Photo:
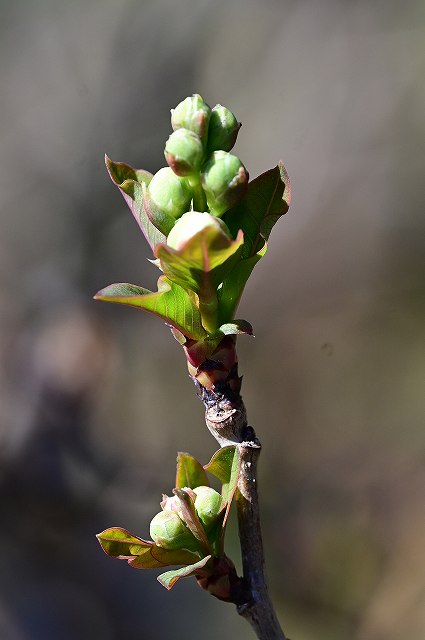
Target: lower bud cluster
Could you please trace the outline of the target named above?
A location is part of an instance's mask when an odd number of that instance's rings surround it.
[[[217,105],[212,109],[205,103],[200,95],[194,94],[181,102],[172,112],[171,122],[173,131],[166,144],[164,153],[168,166],[161,169],[154,176],[148,187],[148,194],[152,201],[163,213],[176,219],[188,210],[191,199],[199,207],[200,202],[205,201],[210,212],[216,216],[221,216],[239,201],[246,191],[249,177],[248,172],[238,157],[229,153],[236,141],[240,125],[233,113],[223,105]]]
[[[170,550],[185,549],[195,552],[199,550],[199,538],[193,534],[193,525],[190,529],[184,517],[180,498],[176,496],[171,497],[165,496],[161,503],[162,511],[155,515],[150,524],[150,534],[153,541],[160,547]],[[182,489],[192,498],[198,520],[202,526],[207,537],[217,523],[222,509],[222,496],[212,488],[207,486],[199,486],[194,489],[186,488]]]
[[[105,553],[112,557],[127,561],[130,566],[139,569],[161,569],[175,566],[157,577],[158,581],[169,590],[182,578],[194,577],[202,588],[221,600],[239,603],[242,583],[238,577],[233,563],[224,552],[224,535],[230,507],[238,484],[241,461],[238,447],[233,445],[220,448],[205,466],[188,453],[179,452],[177,457],[176,484],[172,496],[163,495],[160,512],[154,516],[150,524],[151,541],[142,538],[121,527],[112,527],[101,532],[97,537]],[[222,483],[221,494],[209,485],[209,473]]]

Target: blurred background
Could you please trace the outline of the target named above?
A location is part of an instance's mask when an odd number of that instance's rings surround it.
[[[389,640],[425,638],[425,518],[424,343],[425,5],[423,1],[251,0],[74,0],[0,1],[0,154],[0,638],[7,640],[134,640],[142,638],[254,638],[249,627],[230,606],[209,597],[191,580],[181,581],[170,594],[155,581],[155,572],[137,571],[102,554],[94,534],[117,524],[145,537],[162,495],[173,488],[176,451],[189,451],[206,464],[217,446],[203,425],[203,410],[187,375],[183,354],[161,321],[132,309],[93,302],[93,293],[111,282],[128,281],[154,289],[157,277],[145,241],[119,193],[106,174],[102,155],[154,172],[164,165],[163,146],[170,132],[169,109],[192,92],[231,108],[243,124],[235,150],[254,177],[283,159],[292,178],[293,207],[274,229],[267,258],[255,269],[238,314],[253,323],[256,339],[239,339],[240,372],[244,374],[243,392],[250,419],[263,443],[260,486],[270,589],[286,631],[293,640]],[[239,562],[235,523],[230,524],[228,551]]]

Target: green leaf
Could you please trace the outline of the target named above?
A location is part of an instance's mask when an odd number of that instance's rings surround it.
[[[105,163],[109,174],[114,184],[118,187],[147,240],[152,249],[159,243],[166,241],[166,236],[156,228],[149,218],[145,209],[144,200],[144,191],[143,187],[147,187],[152,178],[152,174],[144,170],[133,169],[130,165],[123,163],[115,163],[105,156]]]
[[[105,154],[105,163],[111,178],[115,185],[120,186],[127,181],[134,181],[141,184],[144,183],[148,185],[152,177],[151,173],[145,170],[135,169],[129,165],[121,162],[115,163]]]
[[[177,458],[176,488],[181,488],[188,487],[193,489],[199,486],[209,486],[208,478],[203,467],[194,457],[187,453],[179,452]]]
[[[205,471],[210,473],[219,479],[222,483],[222,492],[223,499],[227,506],[223,523],[223,527],[225,526],[233,497],[237,486],[240,470],[240,458],[238,448],[233,445],[220,449],[215,453],[208,464],[204,466]]]
[[[181,249],[177,250],[170,247],[165,244],[161,244],[156,247],[155,254],[160,260],[163,271],[168,278],[184,288],[188,288],[198,294],[200,298],[207,299],[216,296],[216,290],[225,277],[233,268],[239,259],[241,248],[243,244],[243,233],[239,231],[235,241],[229,240],[224,243],[220,237],[220,243],[217,242],[217,231],[211,227],[206,227],[191,237]]]
[[[104,531],[96,536],[104,552],[109,556],[126,561],[135,568],[159,568],[172,565],[187,564],[191,564],[200,556],[185,549],[177,550],[168,550],[157,546],[154,542],[145,540],[128,532],[125,528],[113,527]]]
[[[161,276],[158,281],[158,291],[154,292],[139,286],[126,283],[120,283],[112,284],[97,293],[94,299],[110,302],[119,303],[146,310],[156,315],[185,335],[195,340],[203,339],[207,335],[201,323],[201,316],[192,296],[181,287],[164,276]]]
[[[242,253],[243,258],[250,258],[260,251],[269,237],[271,230],[278,219],[288,211],[290,200],[290,187],[288,175],[281,161],[276,167],[262,174],[249,183],[247,193],[238,204],[226,213],[223,217],[233,236],[242,228],[244,235],[244,245]]]
[[[223,217],[234,238],[241,228],[244,233],[244,244],[242,250],[242,258],[232,271],[227,275],[219,292],[219,322],[224,323],[230,321],[234,316],[246,283],[258,261],[265,255],[267,248],[267,241],[274,225],[280,217],[288,211],[290,200],[290,185],[288,175],[281,161],[276,167],[262,174],[249,183],[247,193],[237,205],[227,212]]]
[[[112,527],[102,532],[96,536],[102,548],[107,555],[118,558],[127,558],[131,556],[138,556],[149,552],[154,543],[143,539],[130,533],[125,529],[118,527]]]
[[[220,342],[223,337],[227,335],[240,335],[244,334],[248,335],[253,336],[253,330],[251,325],[248,321],[241,319],[237,320],[237,319],[232,322],[221,325],[217,331],[213,333],[208,335],[205,339],[206,342]]]
[[[239,261],[223,282],[222,286],[219,290],[219,301],[218,310],[219,322],[223,323],[227,323],[233,318],[240,301],[245,285],[258,261],[265,255],[267,248],[267,243],[265,242],[261,250],[256,254],[248,258],[243,259]]]
[[[186,490],[178,488],[173,489],[173,493],[179,498],[181,507],[182,518],[193,535],[204,547],[207,552],[211,551],[209,540],[202,524],[199,519],[194,505],[194,501]]]
[[[142,185],[143,197],[143,208],[150,221],[154,226],[157,229],[162,233],[164,238],[163,243],[176,222],[175,218],[165,211],[159,208],[150,196],[145,185]]]
[[[213,557],[218,557],[222,556],[224,552],[224,548],[225,528],[227,516],[230,509],[230,504],[225,506],[223,500],[223,505],[221,513],[219,515],[217,522],[213,527],[208,533],[208,535],[213,552]]]
[[[211,558],[210,554],[201,560],[191,565],[174,570],[168,571],[164,573],[157,577],[158,581],[166,588],[170,590],[179,579],[203,573],[202,569],[207,563]]]
[[[248,321],[241,319],[236,319],[231,323],[227,323],[220,326],[218,331],[224,335],[240,335],[244,334],[252,336],[253,334],[252,325]]]
[[[192,354],[196,351],[199,353],[199,358],[203,357],[204,360],[210,358],[213,353],[225,336],[232,335],[241,335],[243,334],[253,336],[253,330],[251,324],[245,320],[239,319],[232,322],[223,324],[215,331],[207,335],[203,342],[191,346],[190,350]]]

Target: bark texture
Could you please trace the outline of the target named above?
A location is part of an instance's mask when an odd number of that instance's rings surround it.
[[[288,640],[281,628],[268,593],[265,572],[265,565],[260,520],[257,484],[257,464],[261,449],[261,445],[252,427],[248,426],[245,406],[239,392],[241,379],[237,372],[237,358],[227,380],[219,379],[214,383],[214,366],[209,366],[209,374],[213,381],[209,388],[204,387],[197,378],[193,377],[198,393],[204,404],[206,425],[221,447],[234,445],[238,447],[241,459],[241,469],[236,496],[236,500],[243,569],[243,575],[232,600],[236,606],[239,614],[249,622],[260,640]]]

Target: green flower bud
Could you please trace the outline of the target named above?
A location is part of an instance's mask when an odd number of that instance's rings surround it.
[[[197,546],[196,540],[188,528],[175,511],[162,511],[152,518],[150,525],[150,535],[153,541],[159,546],[166,549],[181,549],[185,548],[191,550],[195,550]]]
[[[241,125],[237,120],[235,116],[230,110],[223,106],[218,104],[212,110],[209,124],[207,149],[209,153],[218,150],[230,151],[234,145]]]
[[[223,151],[214,151],[204,167],[201,177],[201,181],[202,187],[206,195],[208,206],[213,215],[220,216],[234,205],[244,194],[247,188],[249,176],[247,171],[238,157]]]
[[[203,158],[203,145],[198,135],[192,131],[184,128],[180,128],[171,134],[165,146],[165,157],[168,164],[175,174],[179,176],[189,176],[199,171]]]
[[[186,180],[178,176],[168,167],[164,167],[155,174],[149,184],[148,189],[148,194],[156,206],[162,211],[175,218],[179,218],[184,212],[188,210],[192,197],[192,192]]]
[[[204,527],[208,530],[216,521],[221,509],[222,501],[222,496],[216,491],[213,488],[205,486],[201,486],[194,489],[194,493],[196,494],[195,503],[195,508],[199,518]]]
[[[167,238],[167,245],[176,250],[180,250],[183,246],[197,234],[205,229],[209,229],[216,233],[215,247],[218,249],[228,247],[231,240],[230,233],[227,226],[223,221],[207,212],[188,211],[182,215],[171,230]]]
[[[203,143],[205,143],[208,131],[208,126],[211,112],[211,108],[203,100],[199,94],[194,94],[179,103],[175,109],[171,110],[171,122],[173,130],[177,130],[181,128],[185,128],[191,130],[199,136]]]

